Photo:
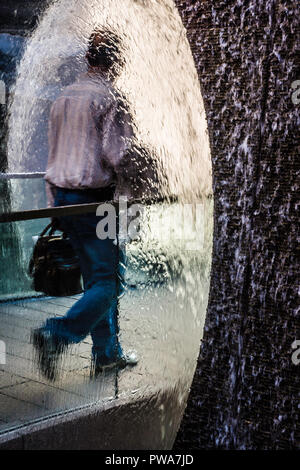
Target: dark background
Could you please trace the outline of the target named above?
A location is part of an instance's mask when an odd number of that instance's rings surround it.
[[[300,78],[300,4],[296,1],[245,0],[241,2],[204,0],[200,1],[177,1],[188,35],[199,75],[207,114],[213,165],[215,209],[214,245],[210,295],[204,339],[188,405],[175,448],[180,449],[214,448],[223,449],[293,449],[299,446],[299,367],[292,363],[292,342],[300,338],[297,293],[298,283],[297,246],[296,242],[299,162],[299,105],[293,104],[291,83]]]

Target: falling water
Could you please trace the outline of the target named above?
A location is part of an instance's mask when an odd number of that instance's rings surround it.
[[[25,52],[19,67],[10,109],[8,152],[8,163],[10,172],[45,172],[48,154],[47,141],[47,125],[50,106],[65,86],[74,82],[79,75],[86,70],[85,55],[89,37],[96,28],[105,28],[115,31],[121,37],[125,66],[116,84],[126,98],[136,126],[136,140],[142,146],[152,149],[153,157],[163,176],[163,191],[167,201],[169,196],[178,196],[177,204],[166,203],[148,207],[144,213],[141,238],[127,247],[129,267],[127,277],[129,288],[120,303],[120,317],[121,339],[124,344],[138,350],[143,366],[143,374],[133,371],[131,380],[121,378],[119,387],[125,395],[135,389],[143,396],[151,391],[157,394],[166,389],[177,397],[178,407],[182,410],[195,369],[206,311],[209,283],[212,232],[211,165],[206,119],[198,78],[184,28],[172,0],[140,0],[60,0],[52,3],[45,13],[32,37],[28,40]],[[14,208],[31,209],[45,206],[45,197],[42,185],[35,189],[14,181],[12,189]],[[21,239],[25,242],[28,231],[20,229]],[[179,422],[175,420],[173,426],[173,435]]]
[[[47,119],[50,105],[64,87],[75,80],[76,76],[86,68],[85,54],[89,37],[95,28],[102,26],[115,30],[122,39],[126,65],[116,84],[127,98],[138,129],[138,137],[143,143],[155,149],[168,177],[170,193],[208,196],[211,192],[210,156],[204,108],[198,78],[181,20],[171,0],[161,2],[153,0],[146,1],[86,0],[80,1],[56,1],[47,11],[35,33],[29,41],[19,70],[11,112],[8,152],[9,170],[14,171],[44,171],[47,159]]]

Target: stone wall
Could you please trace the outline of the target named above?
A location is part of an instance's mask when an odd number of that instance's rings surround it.
[[[299,105],[292,102],[292,83],[300,78],[300,26],[299,22],[300,6],[298,1],[242,0],[176,1],[187,31],[199,76],[206,108],[212,153],[215,203],[213,260],[210,296],[204,338],[188,405],[174,449],[290,449],[296,447],[299,416],[297,397],[299,390],[299,366],[292,362],[292,342],[300,339],[299,322],[296,318],[297,273],[296,260],[297,193],[296,174],[299,169]]]

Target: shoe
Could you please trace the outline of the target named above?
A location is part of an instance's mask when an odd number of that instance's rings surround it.
[[[92,365],[90,377],[93,378],[97,377],[100,374],[114,370],[121,370],[129,366],[133,367],[137,364],[139,360],[135,351],[131,351],[125,354],[124,354],[117,360],[108,364],[98,364],[93,361],[92,360]]]
[[[36,350],[37,356],[37,360],[41,371],[46,378],[51,381],[55,381],[57,377],[57,362],[60,356],[63,352],[67,346],[67,345],[62,339],[55,335],[51,334],[51,332],[42,328],[39,328],[32,331],[31,338],[31,342]]]

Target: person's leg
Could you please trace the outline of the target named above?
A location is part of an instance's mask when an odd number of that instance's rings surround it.
[[[85,292],[81,299],[61,318],[52,318],[47,321],[46,328],[55,334],[65,338],[69,343],[76,343],[80,341],[95,329],[99,331],[98,324],[100,320],[108,335],[111,328],[111,312],[115,312],[118,282],[117,278],[118,266],[118,249],[113,240],[98,240],[96,233],[96,226],[100,219],[92,214],[86,214],[79,216],[69,216],[60,218],[60,227],[68,236],[79,258],[84,281]],[[93,192],[58,190],[55,205],[68,205],[96,201]]]
[[[117,283],[117,294],[116,298],[112,303],[109,313],[101,320],[91,332],[91,335],[93,342],[92,354],[94,362],[100,364],[109,364],[113,356],[117,360],[124,355],[119,340],[119,333],[118,312],[119,304],[118,300],[125,291],[125,280],[126,262],[125,249],[119,249],[118,254]]]
[[[50,318],[38,332],[34,341],[40,353],[40,364],[45,375],[52,380],[55,376],[54,369],[57,357],[63,350],[62,346],[72,343],[78,343],[91,333],[93,341],[94,370],[92,376],[96,375],[109,365],[117,365],[121,368],[127,365],[135,365],[138,361],[136,354],[132,352],[124,355],[118,340],[118,297],[124,292],[124,283],[125,261],[124,250],[120,251],[114,239],[101,240],[97,238],[96,227],[100,219],[95,215],[88,214],[77,216],[69,216],[60,218],[60,228],[68,235],[76,253],[79,257],[85,288],[84,294],[79,301],[74,304],[63,318]],[[57,191],[56,206],[72,205],[95,202],[101,202],[93,192],[60,190]],[[105,197],[107,201],[113,197]]]
[[[92,341],[93,341],[92,353],[93,363],[104,366],[116,362],[123,354],[121,346],[119,342],[118,333],[118,306],[117,301],[114,301],[107,315],[101,320],[98,323],[91,332]]]
[[[116,342],[116,331],[110,328],[112,322],[111,317],[116,318],[117,313],[115,307],[118,294],[118,279],[117,275],[118,265],[118,248],[114,243],[114,239],[98,240],[96,233],[96,226],[100,219],[96,215],[86,214],[85,215],[60,217],[59,228],[67,234],[74,249],[79,257],[85,288],[84,295],[72,307],[63,318],[54,317],[47,320],[43,327],[33,332],[33,343],[38,350],[40,366],[43,372],[49,379],[54,380],[56,374],[55,370],[57,357],[63,350],[62,345],[66,346],[71,343],[77,343],[83,339],[93,330],[100,333],[100,325],[97,329],[99,321],[104,329],[102,333],[102,340],[105,336],[107,341],[111,340],[111,333],[115,336],[113,340]],[[55,206],[70,205],[97,202],[94,192],[59,190],[57,192]],[[115,360],[115,354],[110,360]],[[94,334],[95,341],[98,334]]]

